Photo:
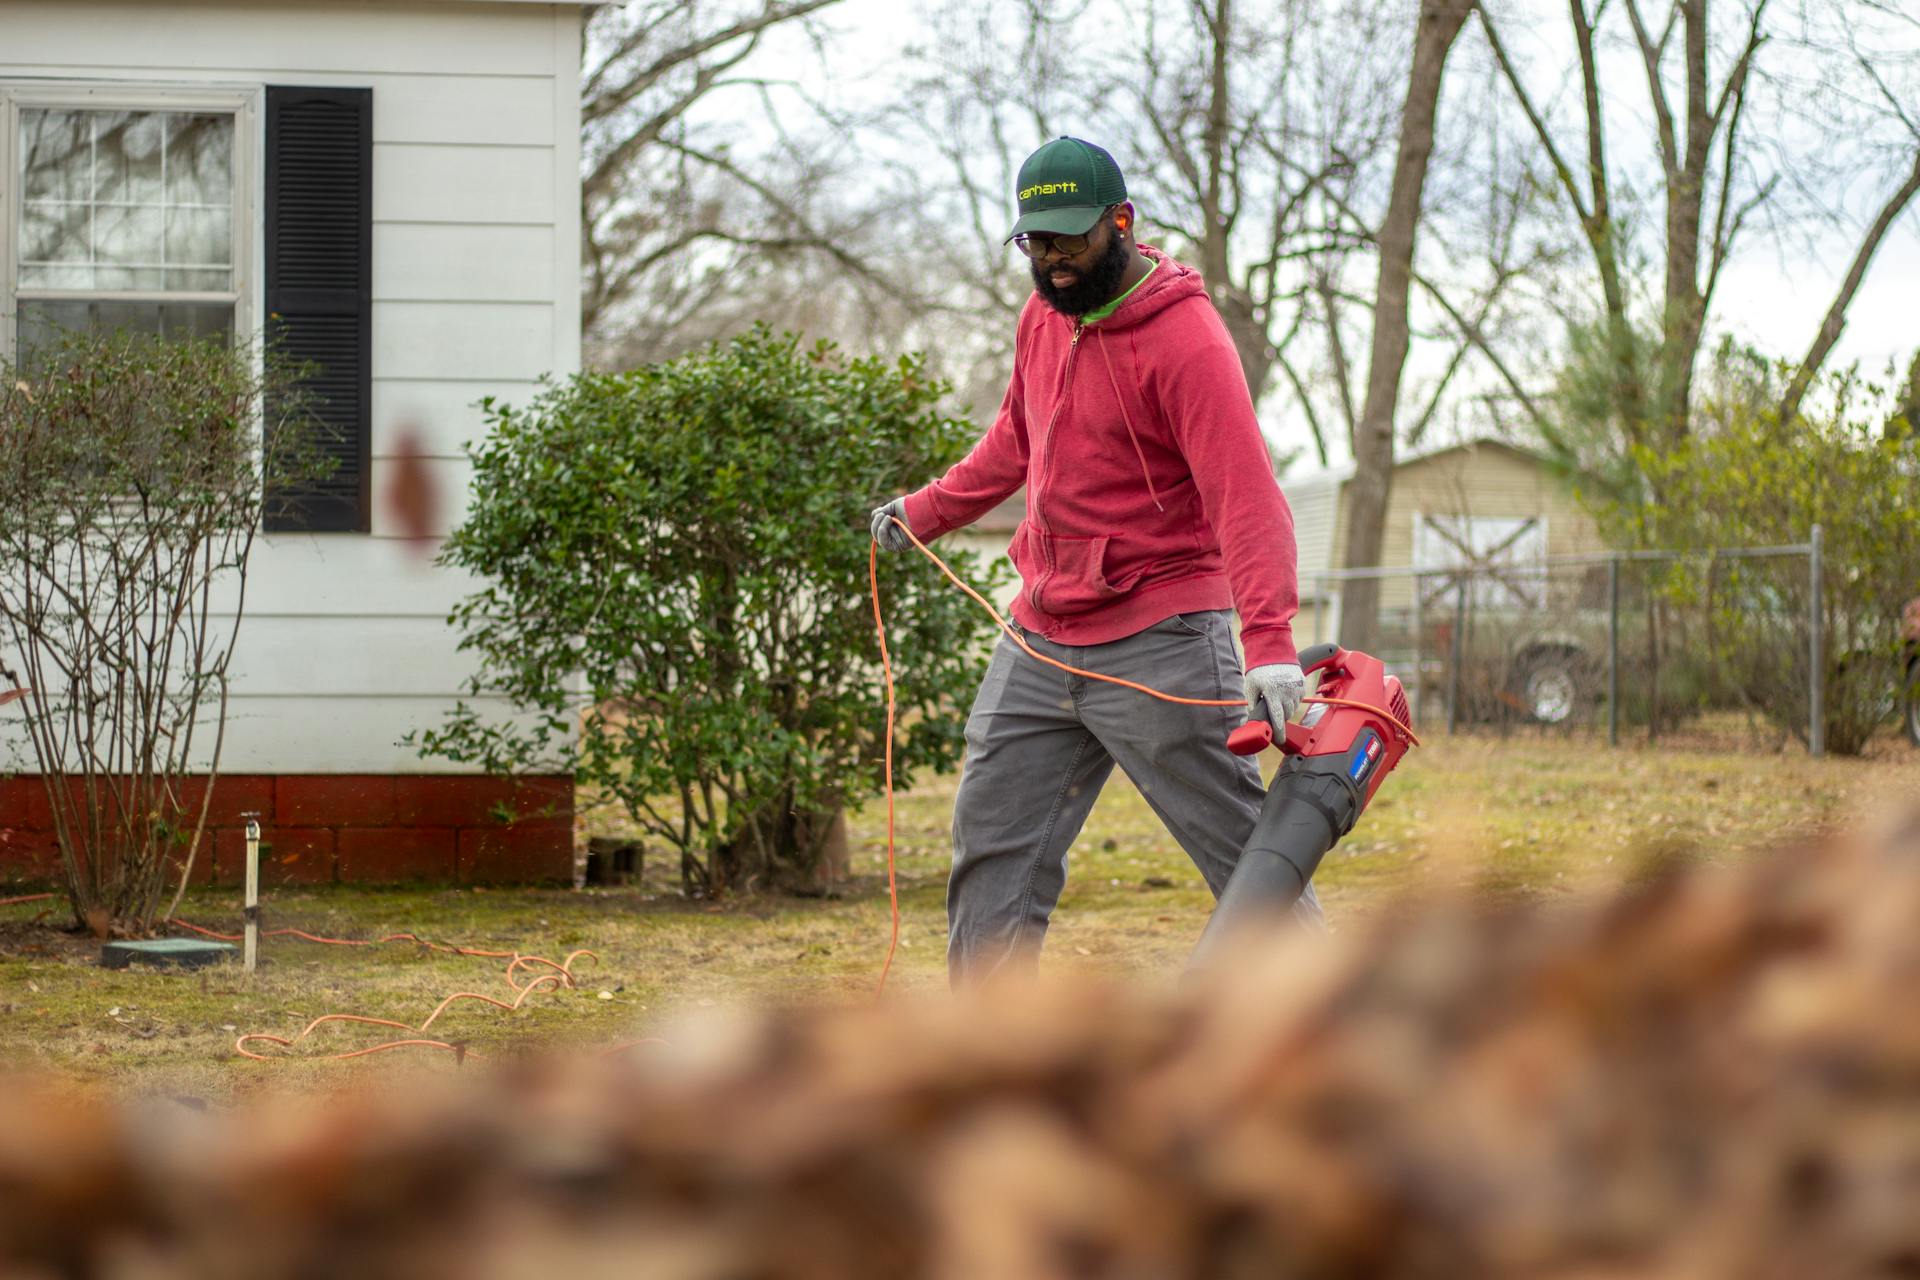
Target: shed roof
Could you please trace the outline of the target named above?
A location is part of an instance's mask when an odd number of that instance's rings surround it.
[[[1542,465],[1548,464],[1550,459],[1539,453],[1494,437],[1483,436],[1428,448],[1397,456],[1394,464],[1396,469],[1419,463],[1457,451],[1485,448],[1501,449]],[[1337,488],[1353,478],[1357,468],[1353,462],[1309,473],[1297,479],[1283,481],[1283,486],[1289,494],[1315,492],[1327,488]]]

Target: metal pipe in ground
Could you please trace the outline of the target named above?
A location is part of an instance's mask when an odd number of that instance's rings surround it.
[[[248,814],[245,832],[246,855],[245,862],[243,963],[246,972],[255,972],[257,961],[259,915],[259,850],[261,829],[256,816]]]

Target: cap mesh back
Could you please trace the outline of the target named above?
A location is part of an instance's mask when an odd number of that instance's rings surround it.
[[[1117,164],[1108,152],[1089,143],[1095,175],[1095,194],[1097,203],[1105,206],[1120,203],[1128,199],[1123,176]]]

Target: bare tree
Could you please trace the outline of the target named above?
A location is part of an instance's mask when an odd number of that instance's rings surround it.
[[[948,162],[926,191],[955,248],[953,311],[1005,332],[1031,289],[1001,243],[1019,159],[1046,138],[1067,131],[1089,136],[1112,150],[1125,169],[1147,238],[1197,266],[1234,342],[1256,402],[1282,381],[1303,396],[1323,462],[1330,444],[1311,397],[1302,349],[1317,340],[1329,257],[1370,253],[1370,231],[1339,212],[1363,196],[1392,136],[1395,105],[1390,85],[1401,58],[1398,32],[1372,19],[1365,4],[1286,0],[1258,5],[1232,0],[1157,0],[1138,9],[1138,26],[1101,27],[1092,7],[1006,1],[942,9],[935,20],[942,36],[917,95],[925,133]],[[1004,378],[1005,348],[982,342],[975,354]],[[959,173],[959,212],[936,188]]]
[[[1338,207],[1359,198],[1372,164],[1382,156],[1393,129],[1392,70],[1401,60],[1397,31],[1349,5],[1300,0],[1261,5],[1225,0],[1189,0],[1185,5],[1146,10],[1135,64],[1125,61],[1102,88],[1111,99],[1135,83],[1145,134],[1130,140],[1146,189],[1158,198],[1144,202],[1143,220],[1169,233],[1173,246],[1194,259],[1238,351],[1254,400],[1263,399],[1276,368],[1291,382],[1301,375],[1288,365],[1287,347],[1337,301],[1329,297],[1330,262],[1366,248],[1366,234],[1341,217]],[[1316,441],[1324,458],[1327,445],[1315,417]]]
[[[1626,0],[1617,9],[1627,27],[1650,112],[1664,213],[1656,246],[1662,279],[1656,326],[1643,324],[1635,300],[1633,218],[1622,206],[1635,175],[1610,150],[1608,124],[1622,117],[1611,106],[1626,91],[1610,80],[1599,32],[1609,1],[1569,0],[1568,13],[1578,76],[1579,110],[1571,128],[1553,119],[1548,95],[1531,80],[1502,33],[1507,20],[1481,4],[1481,19],[1498,65],[1579,224],[1598,286],[1609,370],[1611,417],[1626,447],[1670,448],[1689,434],[1693,380],[1709,311],[1726,267],[1751,218],[1769,210],[1792,163],[1771,162],[1751,126],[1763,51],[1775,39],[1770,0],[1672,0],[1663,13],[1652,12],[1644,0]],[[1860,249],[1782,407],[1794,412],[1811,377],[1830,352],[1855,290],[1887,228],[1920,188],[1920,146],[1915,146],[1913,174],[1890,197],[1861,237]],[[1732,38],[1716,34],[1712,18],[1732,9]]]
[[[1813,380],[1840,338],[1849,308],[1887,234],[1920,195],[1920,11],[1876,0],[1863,0],[1858,12],[1824,13],[1826,30],[1804,30],[1815,25],[1803,19],[1802,45],[1825,50],[1832,65],[1852,82],[1851,92],[1832,83],[1794,84],[1796,90],[1819,103],[1830,115],[1834,133],[1851,139],[1866,151],[1869,168],[1894,171],[1896,183],[1861,230],[1854,254],[1820,326],[1789,381],[1778,409],[1784,419],[1798,413]],[[1905,58],[1888,53],[1904,35],[1907,48]]]
[[[1355,471],[1349,486],[1347,568],[1379,564],[1395,455],[1396,417],[1402,373],[1410,345],[1409,302],[1413,272],[1415,233],[1420,220],[1428,164],[1432,154],[1442,81],[1448,56],[1475,0],[1424,0],[1418,20],[1387,215],[1377,237],[1379,269],[1373,312],[1372,340],[1365,405],[1353,440]],[[1361,578],[1349,583],[1343,596],[1339,635],[1349,647],[1372,648],[1377,630],[1378,580]]]
[[[1053,45],[1074,14],[1017,4],[959,1],[931,9],[927,19],[939,42],[909,47],[906,60],[917,69],[907,83],[905,119],[910,123],[910,147],[938,162],[904,165],[915,192],[911,210],[905,220],[933,283],[907,332],[927,349],[939,372],[956,383],[961,401],[977,414],[990,414],[1005,392],[1017,317],[1033,288],[1025,262],[1004,242],[1015,215],[1013,195],[1020,162],[1039,143],[1064,131],[1078,96]]]
[[[810,329],[839,327],[852,311],[903,299],[904,293],[872,264],[863,242],[887,208],[867,191],[850,200],[839,179],[849,133],[826,106],[806,97],[796,82],[772,78],[764,45],[778,32],[822,38],[807,24],[836,0],[641,0],[598,10],[587,31],[583,88],[583,321],[596,363],[615,363],[671,356],[758,318]]]

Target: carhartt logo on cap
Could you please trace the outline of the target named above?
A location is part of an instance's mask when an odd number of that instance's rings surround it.
[[[1093,226],[1105,209],[1128,199],[1121,171],[1109,153],[1094,144],[1076,138],[1062,137],[1045,144],[1026,159],[1020,170],[1016,187],[1019,217],[1008,237],[1033,232],[1049,234],[1083,234]]]
[[[1071,181],[1040,184],[1026,188],[1019,193],[1019,200],[1026,201],[1037,195],[1050,195],[1058,193],[1078,193],[1078,183]]]

